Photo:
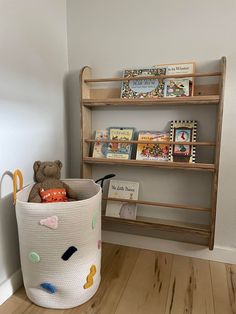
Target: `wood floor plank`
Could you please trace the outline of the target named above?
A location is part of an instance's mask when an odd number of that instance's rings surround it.
[[[210,265],[212,282],[213,298],[214,302],[215,314],[229,314],[236,313],[232,311],[231,306],[229,292],[227,278],[227,273],[225,264],[223,263],[218,262],[210,261]]]
[[[15,293],[12,297],[7,300],[4,304],[0,306],[0,314],[19,314],[24,313],[25,310],[29,307],[30,307],[31,303],[28,299],[26,295],[24,287],[23,287],[18,290]]]
[[[139,249],[121,246],[116,246],[115,255],[110,254],[110,260],[106,259],[107,266],[104,270],[102,274],[102,279],[100,287],[98,291],[94,297],[89,301],[78,308],[71,309],[65,312],[67,314],[101,314],[111,314],[115,313],[118,303],[127,283],[135,265],[139,254]]]
[[[65,312],[65,310],[49,309],[37,306],[38,305],[31,304],[31,306],[26,309],[27,310],[22,313],[27,314],[33,314],[31,313],[36,314],[64,314]]]
[[[192,313],[196,314],[201,313],[207,314],[214,313],[214,306],[212,290],[212,286],[210,268],[209,261],[200,259],[191,259],[193,264],[193,269],[194,273],[195,283],[193,294],[193,309]]]
[[[209,262],[207,261],[180,256],[174,256],[172,271],[167,303],[166,308],[166,314],[181,314],[185,313],[198,314],[214,314],[214,308],[211,281]]]
[[[230,304],[232,312],[233,313],[235,314],[236,312],[236,265],[226,264],[227,281],[228,287]]]
[[[114,244],[104,243],[102,243],[102,252],[101,269],[101,274],[103,275],[106,271],[107,267],[110,267],[110,263],[114,258],[117,253],[117,248],[118,246]]]
[[[122,314],[126,313],[133,314],[163,314],[165,310],[167,298],[172,265],[173,255],[145,250],[141,250],[139,257],[125,289],[116,311],[115,314]]]

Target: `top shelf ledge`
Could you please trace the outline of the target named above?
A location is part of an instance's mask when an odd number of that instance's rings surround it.
[[[193,104],[200,105],[212,104],[214,105],[219,103],[220,99],[220,95],[208,95],[206,96],[202,96],[180,97],[176,97],[170,98],[172,97],[162,98],[137,98],[133,99],[117,98],[109,98],[103,99],[95,98],[97,99],[83,98],[82,101],[83,105],[87,107],[113,106],[147,106],[170,105],[189,105]]]
[[[106,82],[125,81],[135,80],[156,79],[176,78],[196,77],[205,77],[220,76],[223,74],[220,72],[210,72],[206,73],[197,73],[185,74],[171,75],[145,76],[127,77],[107,78],[88,79],[84,79],[84,82],[87,83],[99,83]]]

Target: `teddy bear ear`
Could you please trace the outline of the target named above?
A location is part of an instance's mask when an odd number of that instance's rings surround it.
[[[34,172],[37,172],[41,164],[41,162],[39,161],[35,161],[33,166]]]
[[[53,162],[56,163],[58,166],[60,170],[62,167],[62,162],[60,160],[57,160]]]

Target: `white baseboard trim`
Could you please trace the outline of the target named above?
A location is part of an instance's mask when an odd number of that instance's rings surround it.
[[[102,231],[102,238],[103,242],[111,243],[120,245],[140,248],[163,252],[191,257],[222,262],[236,264],[236,249],[232,248],[216,246],[212,252],[207,248],[203,246],[180,242],[161,239],[121,233],[108,231]]]
[[[0,305],[4,303],[11,295],[13,295],[16,290],[21,287],[23,283],[21,269],[20,269],[14,273],[13,274],[10,278],[5,280],[4,282],[0,284]]]

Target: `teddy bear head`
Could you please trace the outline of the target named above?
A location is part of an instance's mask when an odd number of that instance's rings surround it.
[[[34,178],[35,182],[40,183],[49,178],[51,179],[55,179],[59,180],[61,175],[62,162],[58,160],[57,160],[53,162],[49,161],[44,162],[38,161],[35,162],[33,167],[34,171]]]

